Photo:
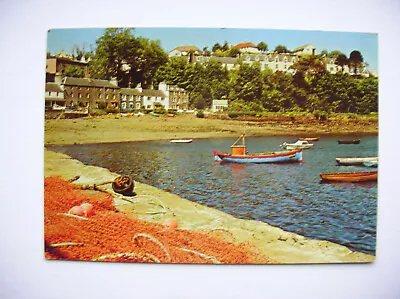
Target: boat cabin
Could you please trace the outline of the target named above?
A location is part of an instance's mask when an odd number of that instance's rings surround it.
[[[246,155],[246,154],[245,135],[243,133],[234,143],[231,147],[231,154],[234,155]],[[242,140],[242,144],[241,145],[237,143],[241,140]]]

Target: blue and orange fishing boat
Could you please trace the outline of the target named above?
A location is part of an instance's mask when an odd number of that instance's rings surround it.
[[[225,153],[214,151],[214,160],[217,162],[245,163],[281,163],[302,162],[302,149],[287,151],[268,152],[260,153],[256,153],[250,154],[246,152],[245,134],[243,133],[234,143],[231,147],[231,153]],[[240,140],[242,140],[242,144],[238,144]]]

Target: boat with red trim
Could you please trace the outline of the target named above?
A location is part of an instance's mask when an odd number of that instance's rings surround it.
[[[281,151],[273,152],[255,153],[249,154],[246,150],[245,138],[245,134],[241,134],[241,135],[235,142],[231,147],[231,153],[225,153],[214,151],[214,160],[217,162],[245,163],[283,163],[302,162],[302,150],[298,149],[289,151]],[[238,142],[242,139],[242,144],[238,146]]]

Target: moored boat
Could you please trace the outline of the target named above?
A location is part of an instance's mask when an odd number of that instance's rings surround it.
[[[336,158],[336,161],[338,165],[343,166],[362,166],[373,167],[377,167],[378,163],[378,157],[366,157],[362,158]]]
[[[353,140],[338,140],[338,143],[341,144],[358,144],[360,143],[360,139],[355,139]]]
[[[288,150],[299,149],[309,149],[314,146],[312,145],[314,144],[307,142],[309,141],[303,141],[299,140],[294,143],[289,143],[285,142],[279,146],[281,146],[281,147]]]
[[[246,163],[283,163],[298,162],[302,162],[302,150],[293,150],[291,151],[282,151],[265,153],[253,154],[240,155],[236,155],[214,151],[214,155],[215,161],[220,162]]]
[[[173,139],[175,140],[170,140],[170,143],[190,143],[194,140],[190,139]]]
[[[300,137],[299,140],[304,141],[319,141],[320,139],[320,137]]]
[[[343,172],[325,173],[321,173],[320,176],[322,180],[322,181],[326,182],[330,181],[335,182],[360,182],[373,181],[377,181],[378,173],[377,171],[373,171],[371,172]]]
[[[216,151],[213,152],[215,161],[218,162],[245,163],[281,163],[302,162],[302,150],[282,151],[273,152],[255,153],[248,154],[246,150],[245,137],[243,133],[235,142],[231,147],[231,153],[224,153]],[[238,146],[238,142],[242,139],[242,144]]]

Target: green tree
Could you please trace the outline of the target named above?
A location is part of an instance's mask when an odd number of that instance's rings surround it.
[[[216,52],[217,50],[221,50],[222,48],[220,44],[219,43],[215,43],[212,48],[212,52]]]
[[[310,91],[318,97],[323,105],[322,109],[318,109],[327,112],[357,112],[357,89],[356,78],[348,74],[342,73],[333,74],[325,73],[324,75],[313,77],[310,83],[311,89]]]
[[[203,56],[211,56],[211,53],[208,49],[208,47],[204,47],[203,50]]]
[[[361,66],[362,66],[364,60],[362,55],[360,51],[356,50],[355,50],[351,52],[349,58],[349,64],[353,69],[355,74],[357,75]]]
[[[288,50],[286,46],[282,45],[277,45],[275,48],[274,52],[281,54],[282,53],[290,53],[290,51]]]
[[[231,89],[229,97],[232,99],[242,99],[247,102],[254,101],[260,101],[262,92],[262,83],[261,68],[259,63],[255,63],[251,65],[245,63],[241,63],[239,68],[231,79]]]
[[[286,111],[291,110],[297,107],[293,94],[296,89],[293,83],[293,76],[282,72],[276,72],[264,77],[263,87],[262,94],[262,100],[261,100],[263,107],[269,111],[275,112],[280,111]]]
[[[340,54],[336,57],[335,63],[339,66],[340,66],[342,71],[343,71],[345,65],[348,65],[348,59],[345,54],[342,53]]]
[[[266,52],[268,50],[268,46],[264,41],[263,43],[262,41],[257,44],[257,49],[263,52]]]
[[[326,56],[328,55],[328,51],[325,49],[321,51],[321,55]]]
[[[154,78],[154,82],[158,84],[158,83],[163,81],[171,85],[177,85],[183,88],[184,83],[185,73],[188,66],[187,58],[179,56],[180,57],[171,57],[168,62],[168,63],[160,67],[155,74]]]
[[[224,68],[221,61],[215,59],[211,59],[210,61],[205,64],[204,72],[205,76],[203,80],[206,84],[209,87],[212,99],[219,99],[223,97],[227,97],[229,93],[229,73],[225,67]]]
[[[84,70],[82,68],[72,65],[68,65],[64,70],[64,75],[68,77],[72,77],[83,78],[85,74]]]
[[[228,52],[229,52],[229,56],[232,57],[238,57],[236,56],[240,55],[240,50],[238,49],[239,48],[231,47]]]
[[[329,52],[328,56],[327,54],[328,58],[335,58],[335,60],[338,56],[343,54],[344,55],[341,51],[337,50],[332,50],[334,51]]]
[[[356,112],[364,114],[372,112],[378,112],[378,78],[372,77],[366,78],[362,77],[357,80],[357,91],[358,95],[357,100],[357,110]]]
[[[228,42],[226,40],[221,48],[222,51],[228,51],[230,47],[229,46]]]
[[[121,87],[125,87],[131,85],[135,86],[140,82],[145,87],[151,84],[152,78],[159,67],[166,63],[168,59],[167,55],[161,48],[158,41],[150,41],[144,38],[137,38],[132,34],[132,29],[120,28],[107,28],[102,36],[96,40],[97,47],[95,55],[89,66],[92,74],[96,78],[111,80],[112,77],[116,77]]]
[[[321,56],[313,55],[303,55],[289,68],[295,70],[296,72],[300,72],[304,74],[305,76],[310,75],[320,75],[326,72],[326,66]]]
[[[156,72],[157,72],[158,68],[164,65],[168,62],[168,56],[162,49],[159,41],[150,40],[145,38],[140,37],[135,40],[139,41],[139,48],[137,49],[132,48],[131,50],[133,54],[128,56],[126,60],[127,64],[130,68],[128,74],[129,78],[129,82],[135,86],[140,82],[145,89],[154,83],[152,82]],[[135,51],[138,56],[135,57]]]

